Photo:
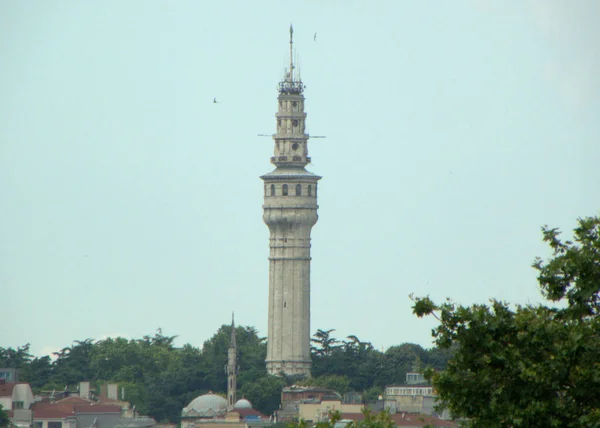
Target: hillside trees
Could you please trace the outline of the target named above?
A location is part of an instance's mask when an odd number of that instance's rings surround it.
[[[440,369],[444,368],[447,361],[452,355],[453,350],[441,350],[437,348],[426,350],[416,344],[406,343],[388,348],[385,352],[378,351],[368,342],[363,342],[357,336],[352,335],[341,341],[333,337],[334,329],[328,330],[319,330],[314,334],[312,353],[312,374],[313,378],[302,383],[323,386],[328,385],[344,385],[340,378],[348,379],[348,390],[363,392],[369,390],[370,397],[379,395],[383,393],[383,388],[387,385],[404,383],[408,372],[429,367]],[[379,392],[375,394],[373,388]]]
[[[153,335],[147,335],[140,339],[108,338],[95,342],[90,339],[76,341],[54,354],[54,361],[48,356],[33,358],[27,345],[17,348],[0,348],[0,366],[20,368],[21,381],[29,381],[35,391],[56,389],[61,392],[67,384],[73,391],[80,381],[89,380],[97,396],[105,382],[115,382],[124,388],[125,399],[133,404],[140,413],[149,415],[160,421],[179,421],[181,410],[194,398],[211,390],[222,395],[226,392],[226,375],[224,370],[231,336],[231,325],[223,325],[200,349],[188,344],[178,348],[174,344],[176,336],[165,336],[160,329]],[[283,379],[267,375],[265,364],[266,342],[253,327],[236,327],[239,397],[243,396],[251,401],[256,409],[267,415],[280,406],[282,385],[297,382],[334,389],[341,393],[352,391],[362,392],[366,398],[373,399],[382,393],[385,385],[404,382],[406,371],[411,371],[418,359],[423,367],[429,365],[438,367],[445,356],[435,349],[425,350],[416,344],[405,344],[392,347],[384,353],[375,349],[370,343],[353,336],[338,341],[333,335],[334,330],[318,330],[312,343],[313,377],[304,381],[291,377]]]
[[[559,229],[543,228],[543,239],[551,248],[553,255],[547,262],[537,258],[533,266],[538,272],[538,282],[543,295],[550,301],[560,303],[558,307],[543,305],[514,305],[494,300],[488,305],[461,306],[450,301],[437,305],[427,297],[417,298],[413,307],[414,313],[418,316],[434,315],[441,324],[433,331],[437,346],[445,349],[456,347],[456,354],[444,371],[429,373],[442,400],[455,416],[470,418],[472,427],[512,426],[517,427],[591,427],[600,426],[600,321],[598,317],[600,309],[600,219],[596,217],[579,219],[572,241],[561,241]]]

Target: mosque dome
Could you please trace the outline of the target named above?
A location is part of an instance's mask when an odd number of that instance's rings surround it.
[[[191,401],[188,406],[182,410],[182,416],[186,417],[197,417],[210,418],[218,416],[223,416],[227,411],[227,399],[215,394],[211,391],[208,393],[200,396]]]
[[[247,399],[243,398],[239,400],[234,404],[234,410],[245,409],[252,409],[252,405],[251,404]]]

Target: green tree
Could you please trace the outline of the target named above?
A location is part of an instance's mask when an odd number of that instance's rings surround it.
[[[72,347],[66,347],[55,353],[56,359],[53,364],[52,375],[50,381],[62,385],[68,385],[75,384],[83,380],[94,380],[94,373],[91,369],[91,353],[93,346],[93,339],[86,339],[82,341],[74,341]]]
[[[268,375],[265,364],[266,354],[266,338],[259,337],[257,330],[253,327],[236,326],[237,354],[237,363],[240,369],[240,374],[238,380],[240,386],[248,382],[253,382]],[[207,380],[208,388],[214,391],[226,392],[227,376],[224,369],[227,364],[228,354],[231,337],[231,325],[222,325],[216,333],[208,340],[204,342],[202,351],[208,370]]]
[[[388,411],[382,411],[374,414],[366,407],[363,411],[363,418],[362,420],[350,422],[346,427],[351,428],[393,428],[397,426],[392,419]],[[338,411],[329,412],[328,420],[317,422],[315,426],[318,428],[334,428],[336,424],[341,420],[341,413]],[[288,424],[288,428],[307,428],[308,424],[303,420]]]
[[[52,362],[49,356],[43,356],[41,357],[36,357],[27,364],[21,367],[20,372],[20,380],[29,383],[33,390],[37,392],[40,389],[47,384],[51,377],[52,373]]]
[[[420,345],[411,343],[404,343],[404,344],[393,346],[386,350],[385,355],[385,365],[389,384],[401,384],[405,382],[407,373],[415,370],[422,360],[427,360],[427,353]]]
[[[422,362],[424,363],[426,367],[432,368],[438,370],[444,370],[448,362],[454,355],[456,351],[457,347],[456,345],[448,349],[444,349],[439,347],[434,347],[425,351],[426,353],[425,357]]]
[[[301,384],[307,386],[312,386],[326,388],[331,389],[341,394],[347,393],[350,389],[350,380],[347,376],[331,375],[325,375],[325,376],[309,378],[302,381]]]
[[[285,380],[276,376],[269,375],[256,380],[256,381],[244,384],[241,389],[242,395],[244,397],[250,401],[255,409],[266,415],[271,415],[280,406],[282,389],[286,386]]]
[[[543,238],[553,250],[553,256],[546,262],[538,258],[532,266],[539,272],[538,281],[543,295],[551,301],[562,303],[558,308],[541,305],[514,306],[494,300],[488,305],[461,306],[450,301],[437,305],[427,297],[415,299],[413,310],[417,316],[434,315],[440,323],[433,333],[437,346],[446,349],[456,346],[456,353],[444,372],[428,372],[443,403],[456,416],[469,418],[472,427],[600,427],[600,327],[599,310],[600,274],[600,220],[597,216],[578,220],[573,241],[561,241],[558,229],[543,228]]]
[[[11,426],[10,425],[10,420],[8,414],[4,409],[2,405],[0,403],[0,428],[3,428]]]

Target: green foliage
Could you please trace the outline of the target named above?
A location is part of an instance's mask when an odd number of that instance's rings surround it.
[[[275,410],[279,408],[281,401],[281,394],[282,390],[286,385],[285,380],[280,377],[267,375],[255,381],[244,384],[241,389],[242,395],[252,403],[254,408],[266,415],[271,415]]]
[[[319,377],[312,377],[304,380],[300,383],[301,385],[319,387],[331,389],[343,394],[350,391],[350,380],[347,376],[331,375],[326,375]]]
[[[383,411],[373,414],[368,408],[363,409],[364,420],[354,422],[350,424],[350,428],[394,428],[396,425],[391,418],[388,411]]]
[[[264,362],[266,358],[266,343],[265,338],[258,337],[258,332],[252,327],[236,327],[236,337],[238,354],[237,359],[240,369],[240,375],[237,382],[241,385],[247,382],[252,382],[267,375],[266,367]],[[214,391],[222,391],[227,382],[227,378],[224,368],[227,364],[227,354],[230,343],[231,333],[231,325],[222,325],[214,336],[204,343],[202,351],[208,370],[207,378],[208,388]]]
[[[153,336],[147,335],[141,339],[109,338],[95,342],[90,339],[76,341],[55,354],[57,360],[53,361],[47,356],[32,359],[28,344],[16,349],[0,349],[0,363],[7,367],[14,367],[20,370],[22,380],[30,382],[33,388],[48,390],[62,390],[67,384],[72,390],[80,381],[89,380],[97,392],[108,382],[115,382],[125,389],[125,399],[135,406],[139,413],[151,416],[159,421],[179,422],[181,411],[192,399],[211,390],[217,393],[225,394],[227,381],[224,369],[231,337],[231,326],[223,325],[203,346],[201,350],[188,344],[180,348],[174,346],[175,336],[165,336],[159,328]],[[329,388],[342,394],[352,391],[363,392],[366,399],[377,399],[386,384],[404,382],[406,371],[412,370],[416,363],[443,368],[445,355],[438,350],[424,350],[418,345],[406,344],[390,348],[386,353],[375,350],[369,342],[363,342],[355,336],[349,336],[344,340],[338,340],[330,334],[335,330],[318,330],[313,341],[313,377],[308,379],[301,376],[268,376],[265,365],[266,343],[253,327],[236,327],[239,395],[249,399],[255,408],[268,416],[280,406],[282,387],[299,383]]]
[[[350,422],[346,427],[351,428],[393,428],[397,426],[392,420],[388,411],[383,411],[373,414],[370,409],[366,408],[362,410],[363,416],[363,420]],[[339,411],[334,411],[329,413],[328,420],[319,422],[314,425],[318,428],[334,428],[336,424],[341,420],[341,415]],[[307,428],[308,424],[302,420],[288,424],[288,428]]]
[[[398,346],[392,346],[384,353],[377,350],[368,342],[363,342],[355,336],[348,336],[347,340],[339,341],[330,334],[335,330],[318,330],[313,339],[312,365],[312,375],[314,379],[320,379],[326,376],[337,376],[349,379],[348,388],[341,384],[342,390],[365,391],[374,387],[382,391],[384,386],[392,384],[401,384],[405,382],[407,372],[432,367],[442,369],[455,350],[441,350],[437,347],[427,351],[418,345],[406,343]]]
[[[93,346],[93,339],[86,339],[82,341],[74,341],[74,345],[70,347],[66,347],[55,353],[56,359],[53,364],[53,369],[50,381],[63,385],[70,385],[75,384],[83,380],[92,380],[94,377],[94,373],[91,367],[91,353]]]
[[[441,322],[433,333],[438,346],[445,349],[456,348],[455,355],[443,372],[428,372],[442,401],[455,416],[470,418],[471,427],[591,427],[600,425],[600,362],[600,322],[598,318],[600,283],[600,218],[579,219],[579,226],[575,231],[574,242],[560,240],[558,229],[543,228],[544,241],[553,249],[553,257],[546,262],[536,259],[533,267],[539,271],[538,281],[543,294],[552,301],[564,301],[565,305],[557,308],[542,305],[514,306],[493,299],[489,305],[460,306],[448,301],[440,305],[433,304],[428,298],[416,299],[412,310],[418,316],[433,315]]]
[[[29,352],[30,344],[28,343],[24,345],[19,347],[18,346],[16,350],[12,348],[0,348],[0,366],[6,368],[14,368],[21,369],[25,367],[31,360],[32,356]]]
[[[378,400],[379,396],[383,396],[384,391],[382,387],[372,386],[364,391],[363,394],[363,398],[365,402],[374,401]]]
[[[0,403],[0,428],[3,428],[11,426],[10,425],[10,420],[8,414],[4,409],[2,405]]]

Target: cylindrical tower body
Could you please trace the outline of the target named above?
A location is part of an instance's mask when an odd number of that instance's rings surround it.
[[[267,356],[266,364],[269,374],[310,375],[310,265],[311,229],[317,221],[317,183],[320,177],[304,169],[310,161],[307,149],[308,136],[305,132],[305,120],[303,88],[302,82],[294,79],[292,71],[279,86],[277,121],[277,133],[273,136],[275,143],[274,155],[270,160],[277,167],[274,171],[261,177],[264,181],[264,220],[270,231],[268,333]]]

